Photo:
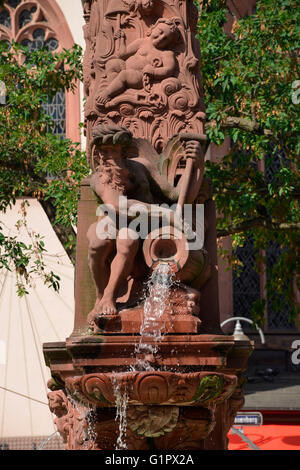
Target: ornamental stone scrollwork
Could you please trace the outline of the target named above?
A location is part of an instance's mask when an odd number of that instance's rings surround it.
[[[203,448],[203,441],[210,433],[216,425],[214,409],[166,406],[132,406],[127,408],[126,412],[127,428],[124,438],[124,442],[127,450],[197,450]],[[119,424],[115,417],[115,411],[111,408],[105,409],[101,408],[97,408],[94,415],[94,435],[91,448],[94,450],[115,450],[117,447],[117,441],[119,433]]]
[[[156,437],[163,436],[173,431],[178,423],[179,413],[179,408],[175,406],[137,406],[135,407],[129,407],[127,414],[127,425],[133,432],[139,436],[148,438],[149,437]]]
[[[198,10],[192,2],[153,0],[105,0],[101,2],[89,0],[83,2],[86,25],[84,29],[87,46],[84,61],[85,89],[87,101],[85,109],[87,138],[91,140],[92,128],[99,123],[109,125],[113,123],[128,127],[135,137],[143,137],[149,140],[159,153],[168,141],[168,136],[184,131],[202,133],[205,115],[200,83],[199,47],[195,38]]]
[[[216,405],[229,398],[236,386],[237,380],[235,376],[211,372],[198,372],[186,374],[158,371],[153,372],[125,372],[120,374],[106,373],[102,373],[88,374],[81,377],[66,378],[66,386],[68,391],[73,398],[86,405],[91,404],[98,407],[111,407],[116,405],[116,398],[114,392],[117,380],[118,390],[128,395],[128,405],[162,405],[185,406],[208,406],[212,404]]]
[[[58,431],[63,439],[67,450],[82,450],[91,448],[93,443],[91,441],[88,430],[88,421],[86,420],[89,410],[83,406],[74,405],[74,402],[67,396],[63,390],[56,391],[53,391],[48,394],[49,407],[51,412],[57,416],[54,421]]]

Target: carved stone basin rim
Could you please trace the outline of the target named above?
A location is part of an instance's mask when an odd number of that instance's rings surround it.
[[[128,398],[128,405],[166,405],[189,406],[210,406],[221,402],[229,398],[237,386],[237,376],[214,372],[207,372],[181,373],[160,371],[132,372],[118,373],[94,373],[76,377],[70,377],[66,379],[66,388],[72,398],[82,403],[99,407],[114,407],[118,396],[126,394]]]

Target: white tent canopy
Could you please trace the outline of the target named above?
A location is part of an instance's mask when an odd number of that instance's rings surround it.
[[[20,436],[46,436],[51,434],[56,430],[53,421],[53,417],[49,410],[47,400],[47,382],[50,377],[50,372],[45,364],[42,348],[43,343],[50,342],[64,341],[72,332],[74,319],[74,269],[62,245],[58,239],[46,215],[39,202],[34,199],[27,199],[29,203],[26,219],[28,228],[42,236],[47,251],[43,257],[48,269],[52,271],[60,277],[60,289],[58,293],[44,284],[43,280],[36,278],[33,285],[27,289],[29,293],[21,298],[17,295],[16,282],[16,272],[4,269],[0,270],[0,438],[4,438]],[[19,230],[15,226],[17,221],[21,219],[20,211],[23,200],[19,199],[13,207],[0,217],[0,225],[6,235],[15,236],[26,244],[31,243],[27,230],[23,227]]]

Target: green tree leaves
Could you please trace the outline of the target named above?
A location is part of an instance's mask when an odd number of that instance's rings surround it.
[[[54,54],[45,49],[31,52],[26,48],[17,44],[10,45],[0,41],[0,80],[5,83],[7,93],[5,105],[0,105],[0,210],[4,211],[19,197],[35,197],[40,200],[57,234],[65,246],[70,257],[74,261],[75,243],[75,234],[73,228],[76,222],[80,180],[88,173],[85,153],[80,151],[80,145],[66,139],[62,140],[50,130],[55,126],[51,117],[45,113],[43,104],[61,90],[74,90],[82,76],[81,58],[82,54],[81,48],[75,45],[73,49]],[[38,243],[35,235],[31,246],[26,246],[16,238],[5,237],[1,232],[0,243],[0,261],[2,266],[7,268],[14,266],[19,276],[18,289],[20,296],[27,292],[22,280],[26,282],[33,275],[38,273],[44,278],[45,282],[56,290],[58,289],[58,277],[52,272],[46,273],[44,264],[41,257],[45,248],[42,241]],[[31,257],[35,258],[33,264],[29,262]]]
[[[299,77],[299,36],[300,14],[296,1],[274,0],[258,0],[255,14],[239,19],[233,17],[232,35],[224,33],[224,26],[231,15],[223,2],[211,1],[203,2],[198,28],[202,54],[202,70],[207,119],[207,133],[211,141],[219,146],[227,136],[232,142],[230,153],[219,163],[207,162],[207,174],[212,180],[218,212],[223,215],[218,220],[219,236],[232,235],[234,247],[242,245],[247,237],[253,237],[258,260],[264,261],[263,252],[275,242],[283,249],[268,281],[267,288],[270,292],[276,287],[284,302],[289,301],[293,319],[300,310],[295,303],[295,281],[300,289],[299,263],[300,230],[299,197],[300,193],[299,162],[299,106],[291,97],[295,89],[293,85]],[[262,318],[263,309],[258,302],[252,311]]]

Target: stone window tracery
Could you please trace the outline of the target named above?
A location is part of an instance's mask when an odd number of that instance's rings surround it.
[[[59,51],[60,46],[55,27],[52,23],[51,18],[47,18],[47,14],[44,10],[39,2],[35,0],[6,0],[0,12],[0,40],[5,40],[10,42],[13,40],[26,46],[33,50],[45,47],[53,51]]]
[[[10,43],[14,41],[27,47],[31,51],[35,51],[45,47],[50,51],[59,52],[62,48],[53,24],[40,2],[31,0],[5,0],[3,9],[0,9],[0,40],[4,40]],[[63,138],[66,136],[66,101],[64,91],[60,91],[47,103],[43,105],[44,109],[53,119],[55,126],[51,131]]]

